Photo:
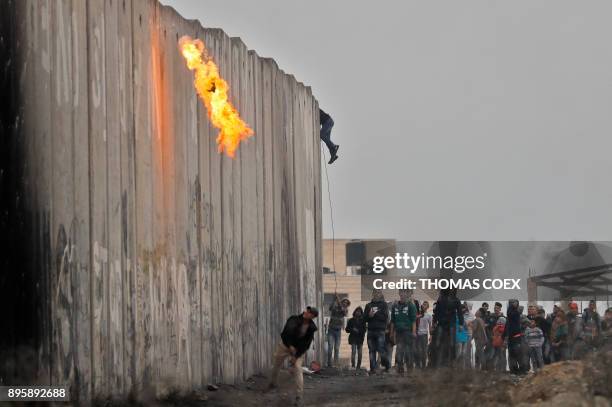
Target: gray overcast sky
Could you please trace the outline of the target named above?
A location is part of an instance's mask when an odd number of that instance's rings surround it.
[[[611,1],[542,0],[396,1],[317,0],[301,1],[271,0],[220,0],[214,1],[164,0],[187,18],[198,18],[205,27],[222,27],[230,36],[238,36],[260,55],[273,57],[283,69],[311,87],[321,106],[335,118],[332,140],[340,144],[340,159],[329,168],[336,238],[388,237],[406,240],[612,240],[612,46]],[[323,196],[325,238],[331,236],[327,195]]]

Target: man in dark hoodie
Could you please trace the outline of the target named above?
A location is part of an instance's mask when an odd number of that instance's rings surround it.
[[[351,368],[361,369],[362,354],[362,350],[366,329],[366,323],[363,314],[363,310],[359,305],[353,312],[353,317],[348,320],[346,328],[346,332],[349,334],[348,341],[351,346]]]
[[[456,324],[463,325],[464,323],[463,313],[461,311],[461,303],[456,295],[457,289],[447,289],[441,291],[435,306],[433,316],[433,323],[435,327],[434,343],[432,343],[434,350],[433,354],[435,366],[448,366],[455,358],[455,328]]]
[[[550,361],[549,355],[550,349],[550,329],[551,327],[549,322],[546,318],[546,313],[543,307],[538,307],[535,319],[537,327],[541,329],[544,335],[544,343],[542,347],[542,351],[544,363],[548,364]]]
[[[303,379],[302,370],[303,356],[310,346],[317,328],[313,320],[318,316],[318,310],[314,307],[309,306],[302,314],[291,316],[287,321],[281,334],[282,342],[277,346],[273,358],[273,367],[268,388],[271,389],[275,388],[280,368],[286,359],[290,357],[294,379],[296,383],[296,405],[302,405],[303,385]]]
[[[511,373],[520,374],[527,373],[528,370],[525,365],[525,357],[523,353],[523,333],[521,321],[521,311],[519,308],[519,301],[515,299],[510,299],[507,311],[507,319],[506,328],[504,331],[504,337],[507,338],[508,348],[508,364]]]
[[[388,371],[390,367],[385,345],[385,332],[389,318],[389,312],[388,305],[385,301],[382,291],[378,290],[373,290],[372,297],[372,301],[366,305],[364,313],[365,322],[367,323],[367,340],[369,352],[370,366],[370,374],[375,374],[377,367],[377,352],[381,357],[381,363]]]

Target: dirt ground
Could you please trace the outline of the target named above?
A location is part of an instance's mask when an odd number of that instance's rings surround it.
[[[364,371],[325,369],[318,374],[304,376],[304,406],[401,406],[409,404],[428,406],[437,406],[448,405],[461,406],[474,405],[474,390],[482,387],[481,382],[486,378],[492,386],[511,386],[512,378],[508,375],[491,375],[490,373],[457,371],[449,369],[415,371],[403,376],[393,372],[370,376]],[[189,405],[216,406],[261,406],[276,407],[293,405],[294,395],[292,378],[287,371],[283,371],[279,377],[279,387],[272,391],[266,391],[267,380],[263,375],[258,375],[241,385],[220,385],[218,391],[208,391],[202,395],[206,400]],[[479,398],[480,405],[503,405],[503,392],[490,392]],[[184,398],[173,400],[174,405],[187,405],[188,400]]]
[[[304,406],[402,406],[406,405],[425,406],[538,406],[542,407],[565,406],[581,406],[612,407],[612,351],[598,353],[583,361],[569,361],[549,365],[539,372],[520,377],[506,373],[486,372],[470,370],[438,369],[414,370],[402,377],[393,371],[370,376],[364,371],[325,369],[318,374],[304,375]],[[266,378],[262,375],[255,376],[246,382],[238,385],[219,385],[218,390],[209,390],[182,396],[171,394],[158,401],[145,403],[145,405],[169,406],[220,406],[235,407],[264,406],[268,407],[293,405],[294,398],[293,383],[288,371],[281,371],[278,388],[270,392],[266,391]]]

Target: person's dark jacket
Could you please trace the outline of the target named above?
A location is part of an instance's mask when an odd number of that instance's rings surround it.
[[[367,325],[368,330],[378,330],[382,331],[386,330],[387,324],[389,320],[389,315],[388,304],[383,300],[381,301],[372,301],[366,305],[364,313],[364,318]],[[371,318],[369,314],[372,308],[376,308],[377,310]]]
[[[587,329],[588,326],[594,325],[596,329],[596,335],[600,336],[602,328],[601,319],[598,313],[592,311],[588,308],[585,308],[582,315],[583,321],[583,329]]]
[[[510,306],[507,311],[507,315],[506,328],[504,332],[505,337],[513,338],[522,334],[521,318],[521,314],[516,307]]]
[[[328,329],[342,330],[344,323],[344,319],[347,314],[347,309],[339,303],[335,302],[331,304],[329,309],[330,313],[330,318],[328,324]]]
[[[316,324],[311,320],[309,321],[309,325],[304,336],[300,337],[301,327],[304,320],[303,314],[298,314],[290,317],[287,321],[281,334],[283,344],[288,347],[293,346],[296,350],[295,357],[299,357],[307,351],[311,344],[314,337],[314,334],[317,330]]]
[[[539,316],[535,316],[536,326],[541,329],[543,333],[546,340],[550,337],[550,331],[551,327],[549,321],[544,317],[537,315]]]
[[[346,332],[349,333],[348,342],[352,345],[354,344],[359,345],[363,344],[366,331],[366,323],[363,314],[359,317],[355,316],[357,309],[362,311],[361,307],[357,307],[353,313],[353,317],[348,320],[346,328]]]
[[[458,320],[459,325],[463,325],[464,323],[463,313],[461,311],[461,302],[454,296],[450,296],[441,294],[436,302],[433,314],[433,320],[436,325],[448,328],[450,327],[454,327]]]

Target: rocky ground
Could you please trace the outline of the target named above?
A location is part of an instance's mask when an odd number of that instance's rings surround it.
[[[547,406],[596,406],[600,407],[612,405],[612,350],[593,355],[582,361],[570,361],[557,363],[547,366],[537,374],[527,376],[515,386],[506,391],[511,394],[514,405],[526,406],[530,405]]]
[[[612,407],[612,351],[597,354],[583,361],[570,361],[548,365],[540,372],[519,377],[506,373],[485,372],[469,370],[437,369],[415,370],[403,376],[394,372],[370,376],[364,371],[325,369],[318,374],[305,375],[305,388],[304,405],[309,406],[489,406],[583,406]],[[266,392],[266,378],[261,374],[240,385],[219,385],[218,389],[185,395],[170,394],[158,401],[144,403],[148,405],[171,406],[269,406],[291,406],[293,402],[293,384],[288,372],[284,371],[280,376],[278,389]]]

